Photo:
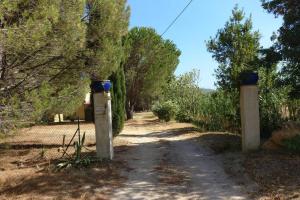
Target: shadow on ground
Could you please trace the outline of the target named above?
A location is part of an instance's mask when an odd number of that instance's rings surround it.
[[[204,180],[210,180],[209,173],[204,172],[192,174],[190,172],[200,166],[187,163],[184,164],[188,168],[183,168],[177,165],[181,158],[177,157],[179,149],[173,149],[174,146],[183,146],[183,144],[191,142],[199,142],[203,145],[214,150],[205,155],[194,153],[191,155],[191,159],[200,160],[209,158],[214,159],[214,152],[219,153],[234,152],[239,150],[241,141],[240,137],[232,134],[216,133],[203,133],[198,136],[181,140],[164,142],[164,140],[172,137],[183,136],[197,131],[197,128],[179,128],[177,129],[172,129],[162,132],[152,132],[145,135],[120,135],[119,138],[126,138],[155,137],[162,140],[147,143],[132,145],[119,146],[115,148],[116,159],[113,163],[97,164],[93,164],[87,168],[77,169],[72,169],[56,173],[45,170],[37,170],[33,168],[36,172],[13,179],[8,179],[2,186],[0,190],[0,198],[10,199],[23,198],[27,198],[47,197],[59,199],[107,199],[116,190],[124,185],[126,178],[121,175],[122,170],[133,174],[137,168],[128,166],[125,156],[142,149],[157,148],[161,154],[160,160],[154,165],[157,167],[149,171],[143,170],[144,176],[137,176],[131,180],[132,186],[136,183],[141,183],[138,188],[127,191],[126,198],[131,199],[133,193],[138,191],[143,195],[148,196],[153,192],[153,197],[170,199],[178,197],[178,195],[187,195],[189,199],[194,199],[200,196],[204,199],[212,199],[212,196],[205,196],[205,194],[212,194],[219,199],[223,199],[231,195],[227,193],[226,187],[232,191],[232,187],[244,187],[239,183],[232,185],[225,183],[217,183],[226,190],[220,190],[209,182],[203,181],[199,188],[190,188],[190,181],[195,177]],[[265,185],[270,186],[261,191],[261,195],[282,193],[284,191],[300,191],[300,172],[296,166],[300,166],[300,155],[286,155],[277,156],[273,153],[258,152],[245,155],[247,158],[244,164],[248,174],[263,187]],[[152,190],[148,186],[157,184],[158,182],[162,183],[160,191]],[[132,157],[133,162],[144,162],[142,157]],[[171,188],[172,192],[165,196],[164,187]],[[28,154],[28,150],[23,150],[19,152],[24,156]],[[159,123],[155,120],[149,120],[149,125]],[[0,150],[0,156],[8,156]],[[135,126],[146,126],[137,124]],[[242,174],[235,174],[236,177]],[[151,180],[148,183],[144,180]],[[17,169],[14,173],[18,173]],[[168,181],[160,181],[164,179]]]
[[[185,127],[183,128],[171,128],[164,131],[157,131],[146,134],[141,135],[133,134],[119,135],[118,137],[122,138],[126,138],[130,137],[135,138],[170,138],[180,136],[182,136],[193,133],[193,132],[197,132],[199,130],[195,127]]]
[[[60,199],[107,199],[107,197],[115,188],[120,187],[125,182],[125,178],[120,175],[120,171],[127,168],[126,161],[117,158],[114,162],[109,162],[95,163],[85,168],[72,168],[57,172],[54,169],[54,163],[59,162],[56,160],[52,160],[50,165],[43,159],[35,160],[34,166],[32,160],[25,161],[19,169],[4,169],[2,173],[11,174],[12,176],[7,178],[5,182],[0,184],[0,199],[13,199],[17,198],[24,199],[45,199],[49,198]],[[127,150],[127,147],[120,146],[116,148],[116,152],[123,152]],[[27,155],[29,150],[24,150],[24,155]],[[95,153],[88,153],[93,157]],[[15,154],[16,158],[20,156],[19,154]],[[26,165],[29,161],[31,165]],[[24,170],[26,173],[22,173]],[[14,162],[10,164],[15,164]]]
[[[163,123],[161,121],[157,119],[153,119],[153,116],[149,116],[148,119],[143,121],[142,123],[137,120],[134,119],[127,122],[127,126],[128,125],[131,127],[137,128],[144,127],[150,127],[160,125]]]

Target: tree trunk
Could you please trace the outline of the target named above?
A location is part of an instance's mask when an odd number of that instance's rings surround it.
[[[126,102],[126,112],[127,120],[133,119],[134,107],[134,106],[129,103],[131,102]]]
[[[6,78],[4,78],[5,76],[7,64],[6,61],[6,56],[3,49],[2,48],[0,44],[0,80],[4,80]]]

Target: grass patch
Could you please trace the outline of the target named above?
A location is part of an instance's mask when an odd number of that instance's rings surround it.
[[[288,150],[294,152],[300,152],[300,135],[298,135],[294,137],[289,139],[284,140],[283,143],[284,147]]]

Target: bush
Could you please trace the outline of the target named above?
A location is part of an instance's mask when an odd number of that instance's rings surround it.
[[[298,135],[294,137],[289,139],[284,140],[283,143],[284,147],[289,150],[295,152],[300,152],[300,135]]]
[[[176,120],[176,121],[180,122],[184,122],[189,123],[193,121],[193,119],[191,115],[192,114],[187,113],[189,112],[185,110],[179,109],[177,113],[175,118]]]
[[[235,102],[237,93],[230,94],[225,92],[221,90],[219,90],[213,93],[204,95],[201,100],[200,106],[197,109],[199,113],[198,116],[194,116],[193,123],[204,130],[211,131],[222,131],[239,132],[240,128],[239,111],[239,106]]]
[[[176,114],[178,109],[177,105],[171,101],[167,101],[162,103],[157,103],[152,107],[152,111],[160,120],[164,120],[164,121],[168,122],[175,117]]]
[[[260,116],[261,136],[264,138],[269,138],[274,130],[278,129],[282,125],[284,121],[282,112],[282,108],[284,108],[285,101],[285,93],[282,89],[280,90],[274,90],[274,89],[267,92],[262,91],[260,94],[260,100],[259,104],[260,112]]]
[[[204,130],[215,131],[224,131],[239,132],[240,128],[239,111],[239,105],[237,102],[239,101],[238,92],[237,90],[233,90],[231,93],[225,92],[221,90],[214,91],[210,91],[204,90],[199,87],[199,71],[193,71],[174,78],[170,80],[164,91],[162,99],[165,101],[170,100],[178,105],[178,110],[176,114],[176,120],[180,122],[191,122],[198,126]]]
[[[203,95],[202,90],[198,87],[199,77],[199,71],[194,70],[178,77],[174,77],[170,80],[168,84],[164,89],[163,96],[163,100],[166,101],[170,100],[178,105],[178,111],[176,115],[176,120],[180,122],[192,122],[194,117],[198,115],[198,108],[201,104],[201,100]]]

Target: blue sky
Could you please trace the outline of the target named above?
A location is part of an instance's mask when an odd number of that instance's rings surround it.
[[[270,38],[273,32],[277,30],[282,23],[282,19],[274,18],[273,14],[268,14],[261,6],[260,0],[194,0],[190,6],[173,26],[164,36],[164,38],[172,40],[182,52],[180,59],[180,63],[176,71],[177,75],[191,70],[195,68],[200,70],[200,86],[204,88],[215,88],[214,84],[215,80],[214,71],[218,64],[211,58],[211,54],[207,52],[205,43],[211,36],[215,36],[217,30],[224,27],[225,22],[229,19],[232,10],[236,4],[243,8],[247,16],[252,15],[254,29],[259,30],[262,36],[261,41],[262,46],[267,47],[271,45]],[[130,27],[139,26],[154,27],[160,35],[190,0],[128,0],[131,10]]]

